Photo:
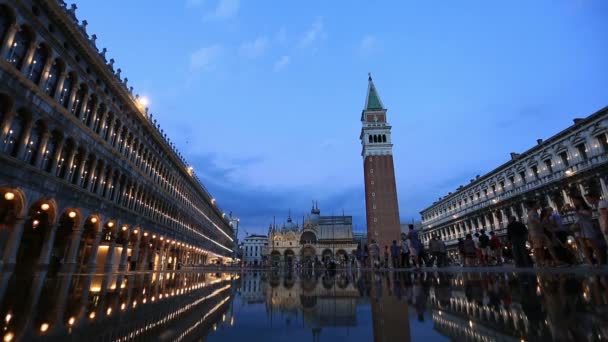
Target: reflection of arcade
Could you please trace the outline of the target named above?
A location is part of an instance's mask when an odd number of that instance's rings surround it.
[[[67,275],[48,279],[45,272],[39,272],[30,277],[17,274],[5,273],[0,276],[0,314],[5,320],[3,341],[28,341],[37,339],[74,340],[89,340],[93,336],[101,340],[142,339],[157,339],[161,331],[164,338],[174,340],[189,336],[204,336],[211,326],[222,318],[222,313],[227,313],[232,295],[231,284],[234,277],[226,274],[150,273],[134,275],[105,275],[98,279],[93,275]]]
[[[430,298],[435,329],[448,337],[458,340],[489,341],[550,340],[586,340],[588,336],[606,336],[606,317],[604,309],[608,303],[605,294],[607,290],[607,279],[599,276],[594,276],[581,280],[568,275],[530,275],[522,274],[516,277],[506,277],[490,274],[466,274],[453,277],[438,277],[434,280]]]

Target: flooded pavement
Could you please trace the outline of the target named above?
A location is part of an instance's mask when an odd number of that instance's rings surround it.
[[[608,274],[587,275],[562,273],[541,274],[502,272],[487,273],[475,272],[457,273],[413,272],[306,272],[296,273],[274,272],[215,273],[187,272],[120,274],[66,274],[52,275],[42,272],[32,274],[0,273],[0,313],[3,341],[150,341],[232,341],[236,340],[275,341],[437,341],[446,340],[479,341],[596,341],[608,338]]]

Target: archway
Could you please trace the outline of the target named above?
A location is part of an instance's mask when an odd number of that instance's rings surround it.
[[[285,249],[284,255],[285,263],[287,267],[291,267],[295,261],[295,254],[292,249],[287,249],[286,251]]]
[[[329,249],[325,249],[322,253],[322,259],[325,264],[333,259],[333,252]]]
[[[91,258],[99,244],[98,238],[99,238],[98,234],[101,224],[101,219],[96,216],[90,216],[85,222],[83,226],[83,231],[80,240],[77,256],[77,270],[80,272],[86,272],[89,266],[92,262]]]
[[[53,241],[51,241],[52,245],[50,253],[49,265],[49,269],[52,273],[59,271],[60,267],[72,261],[69,254],[71,245],[76,229],[80,220],[80,216],[75,209],[67,209],[60,217],[56,232],[55,233],[55,237]],[[46,259],[41,262],[46,262]]]
[[[312,268],[315,260],[316,252],[313,246],[306,246],[302,248],[301,253],[301,258],[302,266],[305,268]]]
[[[19,224],[18,218],[22,216],[25,205],[25,200],[21,192],[16,189],[1,187],[0,192],[0,251],[7,251],[7,249],[13,247],[9,245],[11,238],[15,234],[17,229],[21,228],[16,226]],[[5,256],[0,254],[0,259]]]
[[[24,225],[22,235],[18,245],[15,261],[15,271],[20,272],[30,271],[38,265],[45,242],[50,236],[52,225],[55,219],[56,213],[53,201],[39,200],[32,206],[28,212],[28,218]]]
[[[271,262],[273,267],[276,266],[280,265],[280,263],[281,255],[279,251],[272,251],[271,254]]]
[[[309,231],[304,231],[306,232],[303,232],[300,238],[300,243],[301,245],[308,244],[316,244],[317,240],[317,238],[315,234],[313,232]]]
[[[345,250],[341,249],[339,249],[336,253],[337,262],[341,265],[346,265],[346,264],[348,260],[348,256]]]

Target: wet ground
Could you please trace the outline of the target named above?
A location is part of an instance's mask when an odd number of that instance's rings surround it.
[[[51,275],[44,272],[32,274],[0,273],[0,316],[4,341],[36,341],[40,340],[73,341],[200,341],[417,341],[465,340],[478,341],[595,341],[608,339],[608,273],[565,270],[540,273],[528,272],[516,273],[495,268],[492,272],[456,269],[444,272],[311,272],[289,273],[276,271],[147,273],[102,275],[68,274]]]

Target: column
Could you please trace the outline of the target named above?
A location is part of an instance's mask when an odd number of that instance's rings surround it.
[[[36,168],[40,168],[42,166],[42,162],[44,155],[46,152],[46,146],[51,135],[51,133],[47,131],[41,136],[41,139],[39,143],[40,148],[38,149],[37,153],[34,157],[33,164]]]
[[[103,182],[106,181],[106,175],[105,168],[103,167],[99,170],[99,174],[97,175],[98,179],[96,180],[97,184],[97,189],[96,194],[100,196],[102,196],[104,188],[106,187],[107,183]],[[93,187],[90,189],[93,190]],[[93,186],[93,185],[94,184],[90,185]]]
[[[74,80],[74,84],[72,85],[72,89],[70,89],[70,91],[67,109],[68,112],[71,113],[76,99],[79,88],[79,81],[76,77]]]
[[[39,82],[38,83],[39,88],[43,90],[46,94],[44,84],[45,86],[48,79],[49,71],[54,61],[53,53],[51,51],[48,56],[42,71]]]
[[[85,179],[82,187],[90,191],[91,188],[94,183],[96,175],[96,171],[98,159],[94,157],[89,167],[88,174],[85,175]],[[88,170],[84,170],[85,173]]]
[[[74,171],[76,175],[73,175],[72,179],[74,179],[76,185],[80,185],[80,179],[81,175],[83,175],[84,170],[88,157],[86,151],[82,150],[82,157],[78,166],[77,164]]]
[[[564,201],[565,203],[571,205],[572,207],[573,203],[569,196],[565,190],[561,190],[562,196],[564,197]]]
[[[82,120],[83,117],[87,110],[88,102],[90,97],[90,93],[86,93],[83,98],[80,110],[80,112],[75,114],[78,118]],[[86,126],[86,122],[82,122],[85,124]]]
[[[3,60],[7,54],[9,49],[13,42],[14,38],[15,35],[18,29],[18,27],[16,23],[11,25],[10,26],[5,34],[5,38],[0,49],[0,56]]]
[[[32,128],[34,123],[31,119],[26,122],[21,138],[18,141],[19,145],[17,150],[16,157],[21,160],[23,160],[25,151],[27,150],[27,147],[31,133]]]
[[[149,238],[147,237],[142,237],[143,240],[144,238],[144,250],[141,252],[142,254],[141,260],[139,260],[139,264],[137,266],[137,270],[141,271],[146,270],[148,261],[147,261],[150,248],[149,243]]]
[[[105,266],[104,268],[104,272],[111,272],[114,262],[113,260],[116,247],[116,238],[113,238],[109,245],[108,254],[106,258]],[[115,229],[118,231],[120,225],[116,221]],[[118,232],[117,235],[118,237]]]
[[[35,39],[31,41],[27,51],[24,57],[24,60],[20,70],[21,73],[27,77],[25,78],[29,78],[29,74],[28,71],[33,61],[32,61],[34,53],[38,45]]]
[[[5,246],[4,255],[2,255],[2,259],[5,265],[10,265],[15,264],[16,260],[16,256],[24,229],[25,229],[26,217],[20,217],[15,220],[15,223],[8,239]]]
[[[504,228],[506,227],[505,223],[508,222],[508,216],[503,208],[500,209],[502,221],[501,223],[501,227]]]
[[[593,207],[593,205],[587,201],[587,200],[584,195],[587,192],[582,184],[583,183],[577,183],[577,186],[580,192],[581,196],[582,196],[585,203],[591,207]]]
[[[125,271],[127,269],[127,265],[128,253],[129,242],[131,238],[130,231],[128,234],[127,232],[127,237],[124,243],[123,242],[121,257],[119,265],[118,271],[121,272]]]
[[[54,95],[54,99],[58,102],[60,98],[62,92],[63,86],[64,81],[67,76],[67,74],[66,72],[62,72],[59,76]]]
[[[520,204],[522,211],[523,215],[522,213],[522,218],[527,222],[528,215],[527,214],[527,209],[522,201]]]
[[[63,177],[66,181],[70,182],[70,175],[71,177],[74,171],[75,173],[75,167],[73,164],[77,151],[77,147],[75,145],[68,157],[67,155],[67,160],[65,160],[67,167],[67,171]]]
[[[492,215],[493,222],[492,229],[495,230],[499,230],[501,228],[500,223],[496,214],[496,211],[492,211],[491,215]]]
[[[80,244],[82,234],[84,230],[81,226],[83,224],[79,222],[75,224],[76,229],[73,229],[72,234],[70,245],[66,262],[63,266],[63,271],[67,273],[73,272],[76,265],[76,260],[77,254]]]
[[[100,222],[101,227],[96,233],[94,242],[91,248],[91,253],[90,257],[88,261],[87,270],[87,272],[94,272],[96,267],[96,262],[99,246],[100,246],[103,229],[103,226]]]
[[[54,152],[51,162],[51,166],[50,171],[51,175],[55,175],[56,173],[57,168],[58,164],[65,142],[64,140],[60,140],[57,145],[56,149]]]
[[[559,208],[556,207],[556,205],[549,194],[546,194],[546,199],[550,207],[554,209],[554,210],[558,210]]]

